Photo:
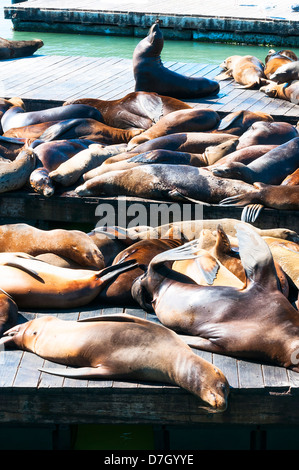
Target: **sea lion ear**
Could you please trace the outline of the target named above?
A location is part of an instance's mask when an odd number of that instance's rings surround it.
[[[246,226],[242,224],[239,224],[235,226],[239,245],[239,253],[247,278],[249,282],[256,282],[264,286],[270,286],[277,289],[277,277],[272,254],[268,245],[264,239],[252,228],[250,226]]]

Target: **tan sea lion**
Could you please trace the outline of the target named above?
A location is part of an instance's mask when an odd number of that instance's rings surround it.
[[[288,63],[293,62],[293,59],[282,53],[273,51],[273,53],[269,52],[265,60],[265,64],[264,73],[267,78],[270,78],[271,75],[275,73],[278,68],[283,65]]]
[[[180,99],[186,99],[199,98],[217,94],[219,91],[219,85],[217,81],[208,79],[204,77],[191,77],[180,74],[169,69],[164,66],[161,60],[161,54],[164,44],[163,34],[159,26],[159,20],[151,26],[147,36],[140,41],[134,49],[133,58],[133,70],[135,82],[135,91],[140,91],[155,92],[161,95],[168,96]]]
[[[224,80],[232,78],[239,84],[244,88],[258,88],[263,85],[267,83],[266,78],[264,72],[264,65],[257,57],[250,55],[240,56],[242,55],[233,55],[226,58],[220,65],[221,68],[226,70],[215,77],[215,78],[219,80]]]
[[[260,88],[260,91],[264,93],[271,98],[276,98],[288,101],[295,104],[299,104],[299,80],[293,80],[295,81],[280,84],[273,81],[269,81],[267,85]]]
[[[80,103],[92,106],[99,110],[103,116],[105,124],[114,127],[125,129],[134,127],[142,129],[147,129],[160,120],[164,116],[171,112],[181,109],[193,109],[189,104],[177,99],[167,96],[162,96],[152,92],[147,92],[140,91],[136,92],[132,92],[119,99],[113,100],[105,100],[90,98],[83,98],[65,101],[64,105]]]
[[[101,252],[91,238],[84,232],[77,230],[56,229],[48,230],[43,230],[27,224],[21,223],[9,224],[0,225],[0,253],[7,252],[23,252],[33,256],[37,256],[44,253],[51,253],[71,259],[83,267],[96,267],[100,269],[105,267],[103,256]]]
[[[280,66],[272,75],[270,75],[269,79],[278,83],[288,83],[295,80],[299,80],[299,60],[297,60]]]
[[[33,55],[36,51],[44,45],[43,41],[39,39],[25,40],[8,40],[0,37],[0,60],[4,60],[9,59],[29,56]]]
[[[200,406],[212,411],[224,411],[227,407],[227,401],[229,393],[229,385],[221,370],[198,356],[173,332],[159,324],[128,315],[113,315],[91,318],[86,321],[66,321],[47,315],[15,327],[7,331],[1,342],[6,347],[15,347],[32,352],[48,360],[76,368],[61,369],[43,368],[43,372],[69,377],[102,379],[107,378],[168,383],[179,386],[198,397],[205,402]]]
[[[131,150],[142,143],[165,135],[183,132],[203,132],[210,131],[215,128],[220,121],[220,118],[217,112],[209,109],[198,109],[185,109],[172,112],[163,117],[155,124],[141,134],[133,138],[128,144],[128,150]]]
[[[28,147],[20,152],[14,161],[4,162],[0,162],[0,193],[16,190],[21,188],[28,182],[31,172],[34,170],[36,162],[36,156],[33,150]]]
[[[147,272],[135,281],[132,287],[132,295],[142,305],[146,293],[157,316],[162,323],[169,328],[186,335],[185,339],[188,344],[203,350],[236,357],[263,361],[299,372],[298,361],[294,361],[293,357],[298,348],[299,328],[298,312],[277,288],[277,278],[272,255],[267,244],[253,229],[239,225],[237,231],[240,257],[246,273],[246,288],[240,289],[224,286],[200,286],[188,277],[177,277],[174,271],[167,266],[168,261],[195,257],[196,241],[155,256],[149,265]],[[147,306],[148,300],[143,307]]]
[[[121,263],[117,265],[104,268],[100,270],[76,269],[59,267],[45,262],[21,253],[0,253],[0,288],[10,295],[21,309],[26,308],[36,309],[41,308],[76,308],[80,306],[86,305],[96,298],[107,284],[113,281],[117,275],[125,270],[134,268],[137,264],[130,261]]]

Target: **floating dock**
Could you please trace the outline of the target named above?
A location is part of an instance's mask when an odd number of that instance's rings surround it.
[[[255,0],[251,2],[232,0],[223,1],[215,0],[187,0],[183,2],[167,0],[162,2],[158,0],[126,1],[103,0],[99,2],[94,0],[85,1],[83,5],[81,0],[69,0],[65,1],[55,0],[29,0],[24,2],[16,3],[4,7],[5,18],[12,20],[15,31],[30,31],[96,34],[143,37],[148,28],[159,18],[165,38],[251,44],[256,44],[295,47],[299,47],[299,12],[292,10],[291,6],[294,2],[279,2]]]

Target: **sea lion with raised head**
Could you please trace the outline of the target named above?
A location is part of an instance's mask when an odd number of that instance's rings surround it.
[[[15,58],[25,57],[33,55],[36,51],[44,45],[43,41],[39,39],[25,40],[8,40],[0,37],[0,60],[5,60]]]
[[[204,402],[200,406],[214,412],[226,411],[229,392],[229,385],[221,370],[197,355],[175,333],[161,325],[130,315],[112,315],[86,319],[85,321],[77,321],[63,320],[48,315],[14,327],[6,332],[0,343],[6,347],[14,347],[32,352],[50,361],[69,366],[67,369],[51,368],[43,368],[41,371],[67,377],[89,379],[99,379],[132,380],[168,383],[181,387],[194,395]]]
[[[177,99],[167,96],[162,96],[152,92],[147,92],[139,91],[137,92],[132,92],[119,99],[113,100],[104,100],[92,98],[83,98],[66,101],[63,105],[80,103],[92,106],[99,110],[103,116],[105,124],[110,126],[124,129],[134,127],[143,129],[147,129],[160,120],[164,116],[171,112],[181,109],[189,109],[193,108],[189,104]]]
[[[161,60],[161,54],[164,44],[163,34],[157,21],[151,27],[147,36],[140,41],[134,49],[133,58],[133,70],[135,82],[135,91],[140,91],[155,92],[159,94],[181,99],[195,99],[212,95],[216,95],[219,91],[219,85],[217,81],[208,79],[204,77],[191,77],[180,74],[169,69],[164,66]]]
[[[264,65],[257,57],[250,55],[240,56],[242,55],[233,55],[226,58],[219,66],[225,71],[214,77],[218,80],[226,80],[232,78],[243,88],[258,88],[263,85],[267,83],[266,78],[264,72]]]
[[[132,296],[146,309],[149,300],[143,301],[147,292],[148,299],[152,299],[151,305],[162,324],[175,331],[186,335],[185,340],[190,345],[208,351],[240,358],[253,359],[291,369],[299,373],[298,361],[292,361],[294,350],[298,348],[299,328],[298,312],[277,287],[277,277],[271,252],[266,242],[252,228],[239,225],[237,231],[240,257],[246,273],[246,287],[242,289],[225,286],[199,286],[186,276],[176,274],[166,263],[175,260],[195,257],[196,241],[155,256],[149,265],[147,272],[135,281],[132,287]]]

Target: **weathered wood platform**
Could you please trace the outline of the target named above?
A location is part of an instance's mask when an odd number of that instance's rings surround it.
[[[234,0],[228,0],[224,2],[217,0],[204,0],[200,2],[189,0],[183,4],[169,0],[163,2],[146,0],[140,2],[112,1],[107,0],[99,2],[92,0],[86,1],[83,6],[81,0],[71,0],[62,2],[57,0],[52,0],[50,4],[47,0],[29,0],[21,3],[13,2],[4,8],[5,18],[12,20],[15,30],[96,34],[109,34],[133,36],[143,36],[145,32],[158,17],[162,23],[165,37],[171,37],[176,39],[203,40],[223,42],[233,42],[249,44],[269,44],[283,46],[297,46],[299,42],[298,24],[299,18],[299,13],[292,10],[291,5],[295,2],[269,2],[265,1],[245,2]]]

